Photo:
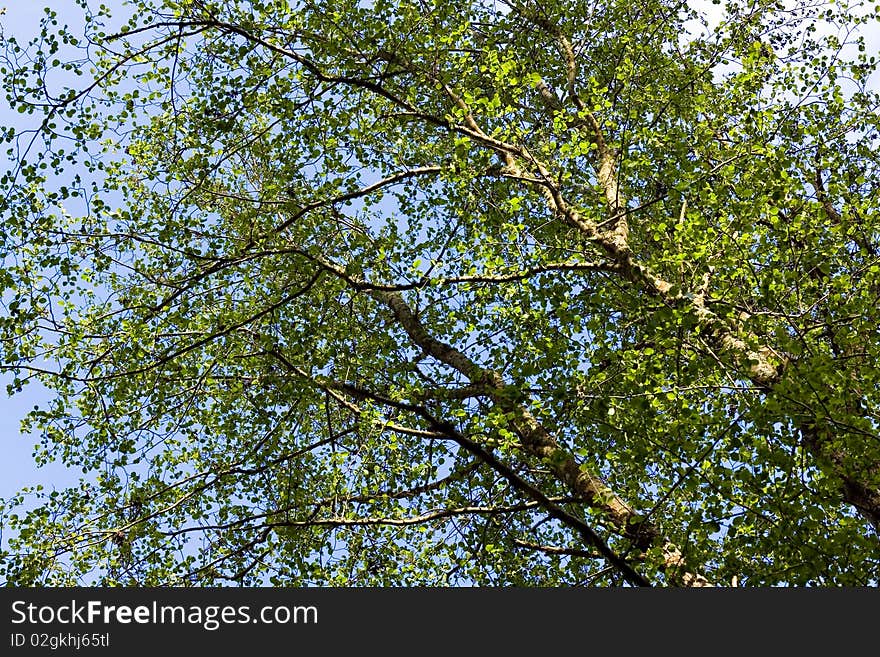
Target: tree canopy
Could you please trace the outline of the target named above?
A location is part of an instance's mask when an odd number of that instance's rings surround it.
[[[134,0],[111,8],[81,0],[81,17],[46,11],[40,35],[27,43],[6,32],[3,78],[7,101],[34,125],[3,130],[10,160],[2,182],[2,368],[12,377],[11,394],[36,380],[54,396],[27,416],[24,429],[38,435],[37,463],[57,460],[84,473],[78,486],[23,492],[0,509],[9,539],[0,556],[0,572],[9,585],[203,585],[866,585],[880,579],[880,183],[876,65],[861,36],[878,25],[877,7],[842,2],[731,0],[722,7],[667,0],[480,0],[468,3],[383,0]]]

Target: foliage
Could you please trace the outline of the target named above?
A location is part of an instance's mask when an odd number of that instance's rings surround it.
[[[25,429],[39,434],[38,461],[58,460],[84,473],[78,487],[26,492],[2,507],[10,539],[0,567],[9,584],[536,585],[865,584],[878,581],[880,516],[880,239],[877,96],[868,84],[877,67],[858,34],[877,25],[876,8],[807,1],[732,0],[712,14],[672,0],[401,2],[242,0],[135,0],[113,10],[81,0],[82,20],[46,13],[41,34],[28,45],[5,33],[4,87],[11,106],[34,119],[34,130],[5,130],[11,165],[3,180],[2,363],[17,390],[35,380],[52,389],[53,399],[27,416]],[[18,508],[35,493],[37,508]]]

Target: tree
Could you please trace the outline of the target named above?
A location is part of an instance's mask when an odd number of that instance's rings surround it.
[[[878,582],[880,517],[880,181],[875,57],[866,54],[860,28],[877,22],[870,6],[733,0],[715,14],[670,0],[411,2],[236,0],[134,0],[122,13],[81,0],[84,22],[66,26],[48,9],[39,38],[24,46],[6,34],[5,89],[12,106],[38,120],[34,131],[5,131],[12,163],[3,180],[3,362],[16,390],[36,379],[55,393],[24,425],[39,434],[38,461],[57,459],[84,472],[79,486],[42,494],[36,509],[19,510],[29,490],[3,506],[11,538],[1,566],[9,584],[635,585],[858,585]]]

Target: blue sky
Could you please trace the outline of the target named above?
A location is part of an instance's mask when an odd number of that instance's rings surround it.
[[[6,393],[6,386],[11,380],[11,376],[0,372],[0,499],[5,499],[17,492],[23,487],[40,483],[50,489],[54,487],[61,488],[77,480],[80,472],[70,471],[60,464],[52,464],[37,470],[32,457],[32,453],[37,437],[22,434],[19,426],[24,415],[36,405],[48,400],[48,392],[37,384],[27,385],[22,392],[10,398]],[[13,36],[22,44],[38,33],[40,20],[44,13],[44,3],[36,1],[0,0],[0,8],[5,7],[5,12],[0,18],[4,36]],[[22,125],[22,116],[11,111],[4,98],[0,98],[0,125]],[[66,10],[72,17],[79,14],[72,0],[52,0],[46,3],[59,13],[59,17],[63,18]]]

